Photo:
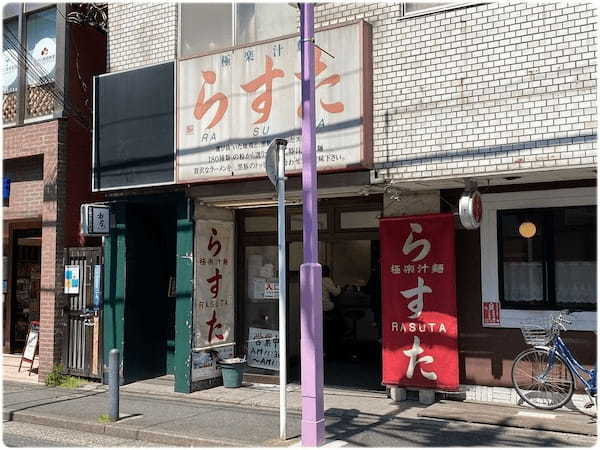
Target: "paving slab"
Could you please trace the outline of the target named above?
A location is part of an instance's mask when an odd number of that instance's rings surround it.
[[[419,417],[440,419],[482,424],[489,424],[514,427],[592,436],[597,436],[597,427],[596,416],[591,414],[583,414],[579,412],[557,411],[546,411],[520,407],[506,406],[500,406],[496,404],[469,402],[462,402],[442,400],[418,412]]]
[[[215,388],[213,393],[176,394],[162,391],[159,395],[122,390],[120,408],[123,418],[115,423],[100,423],[99,418],[108,411],[108,398],[106,386],[93,384],[75,390],[20,383],[4,382],[4,419],[109,435],[129,439],[137,439],[166,445],[247,447],[270,446],[288,446],[295,443],[300,433],[300,407],[292,406],[288,412],[288,441],[279,441],[278,387],[269,385],[249,385],[237,389]],[[562,420],[565,413],[559,413],[561,420],[554,420],[534,415],[538,411],[531,409],[465,402],[443,401],[431,406],[422,405],[415,401],[396,402],[386,397],[386,393],[325,388],[326,431],[328,439],[361,442],[392,442],[390,436],[402,437],[408,445],[416,432],[417,438],[413,442],[436,442],[442,446],[451,445],[442,438],[441,430],[446,430],[458,439],[472,428],[482,443],[495,442],[502,436],[520,428],[536,429],[578,434],[582,440],[595,435],[595,423],[591,423],[592,418],[578,413],[567,413],[569,418]],[[292,384],[289,388],[298,400],[295,405],[300,406],[299,386]],[[540,436],[523,437],[538,445],[545,442]],[[470,425],[466,430],[460,421],[486,425]],[[486,426],[496,432],[491,434],[481,428]],[[532,433],[522,429],[523,434]]]

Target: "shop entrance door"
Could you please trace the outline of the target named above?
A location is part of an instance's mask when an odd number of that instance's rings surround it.
[[[319,242],[319,257],[321,265],[329,269],[329,280],[340,289],[333,289],[326,294],[334,305],[333,309],[323,315],[324,360],[324,385],[375,390],[381,390],[381,375],[380,304],[379,241],[366,239],[338,240]],[[299,326],[300,294],[299,277],[294,275],[293,266],[289,286],[290,303],[293,313],[291,318],[290,333]],[[290,261],[300,262],[302,255],[302,242],[291,242],[290,247]],[[294,346],[289,353],[299,355],[299,333],[298,337],[290,338],[290,345]],[[299,365],[292,368],[291,373],[299,380]]]
[[[68,295],[69,308],[67,312],[67,343],[63,357],[63,363],[67,372],[73,375],[99,379],[102,375],[102,341],[101,337],[102,323],[101,310],[93,312],[93,289],[96,281],[95,277],[102,273],[95,268],[102,265],[102,249],[98,247],[67,248],[67,264],[79,266],[80,284],[79,295]]]
[[[40,292],[41,270],[41,229],[32,229],[30,230],[17,230],[13,231],[12,286],[10,316],[11,337],[10,342],[11,353],[19,353],[23,350],[30,322],[40,320]]]
[[[174,283],[176,258],[176,215],[175,202],[132,202],[127,205],[126,250],[126,287],[123,368],[125,381],[130,382],[157,377],[174,373],[175,327],[175,297],[170,287]]]

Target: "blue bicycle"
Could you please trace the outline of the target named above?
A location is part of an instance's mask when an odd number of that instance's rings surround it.
[[[534,347],[522,351],[514,360],[511,373],[513,384],[519,396],[527,403],[536,408],[548,410],[559,408],[567,403],[571,398],[575,390],[575,380],[579,379],[590,399],[590,403],[586,404],[586,408],[593,406],[596,396],[596,369],[587,369],[578,363],[560,336],[560,332],[567,329],[566,325],[571,323],[566,317],[570,312],[562,311],[557,316],[553,317],[549,328],[537,327],[523,327],[522,331],[525,341]]]

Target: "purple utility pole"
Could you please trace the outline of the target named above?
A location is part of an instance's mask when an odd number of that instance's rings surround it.
[[[301,440],[303,446],[315,447],[323,444],[325,431],[323,391],[322,288],[321,266],[318,262],[317,191],[315,109],[314,42],[314,3],[300,3],[301,30],[302,114],[302,155],[303,162],[302,175],[303,197],[303,243],[304,261],[300,268],[301,312],[300,310],[301,334],[301,380],[302,402]]]

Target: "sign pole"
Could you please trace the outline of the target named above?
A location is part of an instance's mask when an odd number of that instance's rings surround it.
[[[300,314],[301,324],[301,387],[302,399],[301,444],[306,447],[317,447],[324,443],[325,430],[323,388],[322,291],[322,278],[321,267],[318,261],[317,192],[315,110],[314,11],[314,3],[300,3],[300,19],[302,90],[302,151],[303,223],[303,263],[300,269],[301,309]]]
[[[278,143],[277,147],[278,157],[278,171],[277,182],[278,204],[278,236],[279,294],[279,352],[280,356],[279,360],[280,382],[280,440],[286,440],[287,392],[287,373],[286,330],[287,326],[286,321],[286,266],[285,213],[285,145]]]

